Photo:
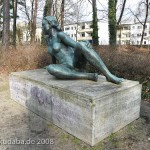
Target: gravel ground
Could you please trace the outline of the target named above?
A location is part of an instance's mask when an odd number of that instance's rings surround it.
[[[7,81],[0,79],[0,137],[0,150],[149,150],[150,148],[150,103],[142,102],[141,109],[141,117],[119,131],[100,142],[96,146],[92,147],[88,145],[76,138],[54,125],[48,122],[44,119],[33,113],[17,103],[11,100],[9,90],[8,79]],[[46,140],[47,144],[41,144],[45,142]]]

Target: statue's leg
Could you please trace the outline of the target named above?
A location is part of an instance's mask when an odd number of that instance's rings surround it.
[[[96,81],[98,80],[98,74],[96,73],[86,73],[78,72],[67,67],[63,65],[59,64],[53,64],[46,67],[46,68],[50,74],[54,75],[56,78],[63,79],[86,79]]]
[[[106,66],[98,54],[91,48],[87,46],[85,42],[81,42],[77,44],[77,50],[83,51],[82,52],[89,63],[97,68],[98,70],[104,74],[108,81],[118,84],[122,82],[124,80],[121,78],[119,78],[112,74],[110,72],[107,68]]]

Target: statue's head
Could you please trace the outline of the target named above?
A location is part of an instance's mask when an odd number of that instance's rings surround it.
[[[48,33],[50,30],[50,29],[54,28],[59,31],[61,30],[61,29],[57,21],[56,17],[52,16],[47,16],[43,18],[42,22],[42,26],[45,33],[48,34]]]

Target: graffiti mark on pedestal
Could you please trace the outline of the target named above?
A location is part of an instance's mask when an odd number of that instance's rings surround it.
[[[54,96],[48,94],[42,89],[37,88],[39,87],[34,87],[32,88],[31,89],[31,96],[35,99],[37,99],[40,105],[47,104],[52,104],[50,103],[54,100]]]

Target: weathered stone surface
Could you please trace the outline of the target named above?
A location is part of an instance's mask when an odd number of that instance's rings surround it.
[[[101,140],[120,129],[139,117],[140,110],[141,94],[141,86],[138,82],[134,81],[125,80],[122,84],[118,85],[111,83],[106,81],[105,77],[99,75],[99,81],[95,82],[86,80],[59,80],[49,74],[46,70],[42,69],[27,71],[12,73],[10,76],[10,86],[11,98],[29,109],[42,117],[52,122],[56,125],[89,144],[93,146]]]

